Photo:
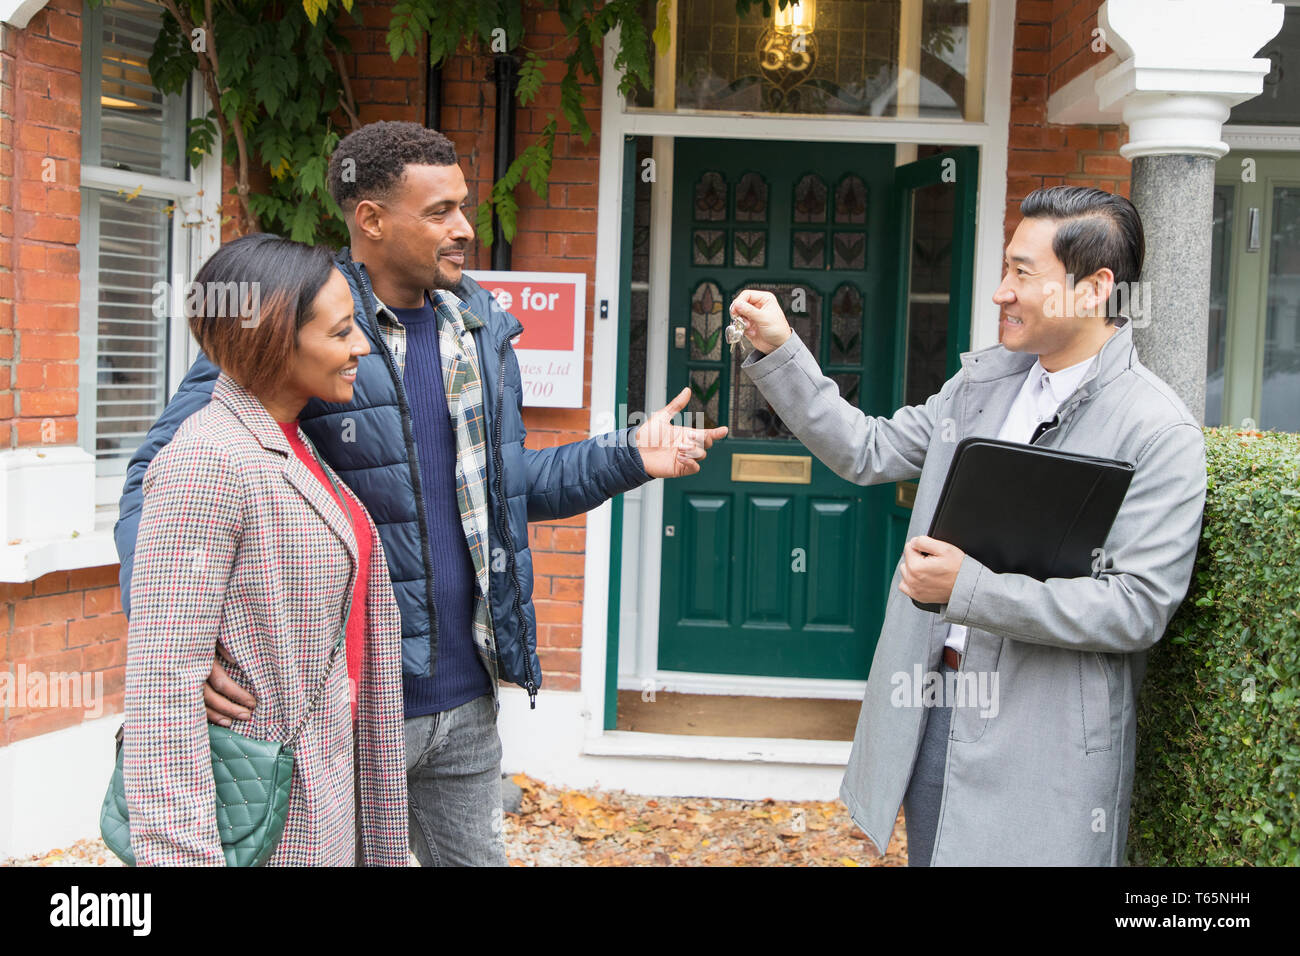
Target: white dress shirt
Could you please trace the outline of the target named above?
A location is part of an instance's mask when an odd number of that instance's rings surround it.
[[[1030,369],[998,433],[997,439],[1028,444],[1040,423],[1052,420],[1062,403],[1076,391],[1095,359],[1095,355],[1075,365],[1053,372],[1048,372],[1037,359]],[[963,653],[968,629],[960,625],[950,625],[945,645],[952,647],[959,653]]]

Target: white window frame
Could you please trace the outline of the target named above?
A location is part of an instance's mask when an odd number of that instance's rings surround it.
[[[188,284],[202,263],[220,244],[221,157],[222,143],[219,133],[213,147],[196,168],[186,161],[187,181],[114,169],[83,161],[81,168],[82,203],[81,207],[80,336],[78,433],[80,446],[94,457],[96,440],[98,360],[98,266],[95,254],[98,244],[97,218],[90,213],[96,191],[125,192],[169,200],[177,206],[171,220],[173,274],[167,281]],[[170,400],[199,351],[182,316],[172,316],[169,340],[167,395]],[[102,507],[116,507],[125,479],[125,473],[102,474],[96,457],[95,504]],[[210,104],[199,73],[195,71],[189,85],[189,116],[206,116]],[[83,109],[95,107],[99,93],[92,85],[90,71],[83,71]],[[100,56],[99,36],[87,37],[84,46],[87,61]],[[83,143],[83,156],[92,155],[90,148],[98,145]]]

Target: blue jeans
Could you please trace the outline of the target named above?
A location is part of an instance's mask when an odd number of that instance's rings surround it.
[[[929,867],[934,845],[943,791],[948,739],[952,717],[952,708],[948,706],[926,707],[924,732],[903,802],[905,825],[908,842],[908,866]],[[943,679],[954,670],[941,661],[939,671]]]
[[[405,719],[406,766],[408,775],[410,846],[421,866],[506,866],[502,820],[501,767],[502,746],[496,727],[496,702],[490,693],[446,712]]]

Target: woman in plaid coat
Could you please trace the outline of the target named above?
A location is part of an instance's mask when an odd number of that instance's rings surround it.
[[[210,404],[187,420],[149,466],[131,592],[125,698],[124,777],[135,858],[140,865],[225,865],[217,821],[203,689],[218,649],[232,678],[259,700],[248,720],[222,721],[239,734],[284,741],[301,723],[286,827],[269,865],[407,865],[408,831],[400,665],[400,621],[379,536],[363,505],[303,441],[296,415],[310,398],[350,403],[357,360],[370,349],[353,316],[351,292],[326,251],[263,234],[226,243],[201,269],[194,286],[205,297],[189,325],[206,353],[223,369]],[[346,652],[333,653],[350,593]],[[237,310],[223,293],[239,287]],[[314,708],[308,704],[329,673]]]

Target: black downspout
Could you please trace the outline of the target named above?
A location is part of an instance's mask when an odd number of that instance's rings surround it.
[[[515,157],[516,90],[518,78],[518,61],[512,54],[497,54],[494,59],[495,67],[496,100],[495,115],[494,182],[503,178]],[[506,271],[511,269],[511,246],[501,235],[500,224],[494,212],[493,219],[492,269],[499,271]]]
[[[442,66],[429,65],[426,74],[426,99],[425,126],[430,129],[441,131],[442,80]]]

